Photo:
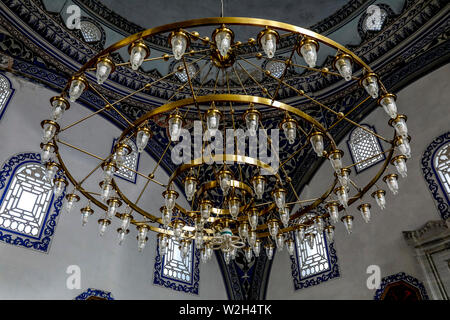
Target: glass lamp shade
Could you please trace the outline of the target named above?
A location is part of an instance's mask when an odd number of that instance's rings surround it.
[[[62,97],[58,96],[57,96],[50,98],[51,108],[51,116],[52,120],[56,121],[60,120],[66,110],[70,108],[70,105],[68,101]]]
[[[312,133],[309,139],[314,151],[315,151],[318,157],[322,157],[324,152],[324,148],[323,135],[321,132],[315,132],[313,133]]]
[[[325,227],[325,232],[327,241],[330,243],[331,243],[334,241],[335,227],[333,225],[329,225]]]
[[[103,236],[108,227],[111,222],[109,219],[103,218],[98,220],[99,230],[99,235],[102,236]]]
[[[178,141],[181,134],[182,125],[183,123],[182,118],[179,114],[175,113],[170,115],[168,121],[168,125],[169,135],[172,142],[174,142]]]
[[[230,263],[231,259],[231,252],[227,251],[223,253],[225,263],[228,265]]]
[[[146,59],[150,54],[150,49],[146,46],[142,40],[140,40],[133,43],[129,46],[128,50],[130,54],[130,61],[131,67],[133,70],[137,70],[142,64],[145,58]]]
[[[56,198],[60,196],[63,192],[68,183],[65,179],[61,178],[55,178],[53,181],[53,188],[54,194]]]
[[[279,228],[279,224],[277,220],[275,219],[270,219],[267,224],[269,231],[269,232],[273,239],[276,239],[277,233],[278,235]]]
[[[406,123],[407,117],[404,115],[400,115],[400,114],[395,118],[390,120],[389,123],[392,127],[393,126],[397,134],[398,135],[405,139],[409,138],[408,137],[408,129]]]
[[[248,223],[244,221],[239,226],[239,234],[242,239],[247,239],[249,234],[249,227]]]
[[[188,201],[192,201],[193,197],[195,194],[198,181],[194,176],[187,176],[184,181],[184,184],[186,197]]]
[[[73,77],[70,82],[69,94],[69,98],[70,102],[75,102],[87,88],[87,82],[85,78],[83,77]]]
[[[173,210],[175,206],[176,202],[176,200],[178,197],[178,192],[174,191],[176,190],[166,189],[162,194],[164,198],[165,202],[165,205],[168,210]]]
[[[211,136],[214,136],[215,132],[219,129],[220,120],[222,115],[221,112],[212,105],[210,109],[208,110],[206,114],[207,128],[210,132]]]
[[[274,252],[274,248],[273,244],[270,243],[265,246],[265,247],[267,258],[270,260],[272,260]]]
[[[305,238],[306,228],[304,226],[300,226],[298,230],[297,231],[297,237],[299,242],[303,242]]]
[[[295,244],[293,240],[289,238],[285,240],[285,244],[288,252],[290,256],[293,256],[295,252]]]
[[[217,50],[218,48],[220,55],[225,58],[228,54],[229,49],[230,50],[233,38],[233,34],[232,34],[231,30],[225,28],[221,28],[220,31],[217,29],[213,38],[216,44]]]
[[[212,202],[209,200],[201,200],[200,203],[200,210],[201,218],[205,221],[209,219],[211,212],[212,206]]]
[[[336,58],[334,62],[334,66],[335,68],[339,73],[346,81],[350,81],[352,78],[352,63],[351,56],[350,56],[346,54],[341,54],[336,57]]]
[[[147,225],[139,225],[137,228],[138,233],[137,240],[138,238],[138,242],[144,241],[146,240],[149,228]]]
[[[348,206],[348,187],[341,186],[341,187],[336,188],[334,191],[338,198],[340,204],[345,208],[349,207]]]
[[[240,203],[240,199],[238,197],[234,196],[228,200],[228,204],[229,212],[232,217],[232,218],[236,220],[239,214]]]
[[[393,194],[396,195],[398,192],[399,187],[398,184],[398,175],[396,174],[390,174],[383,177],[383,181],[388,185],[388,187]]]
[[[112,219],[112,217],[114,217],[116,213],[118,208],[120,207],[122,203],[121,202],[118,198],[113,197],[111,198],[110,198],[106,201],[108,206],[108,209],[106,215],[108,219]]]
[[[243,249],[245,257],[248,263],[250,263],[253,257],[253,252],[251,247],[246,247]]]
[[[289,208],[287,207],[283,208],[285,209],[279,210],[280,215],[280,219],[282,223],[284,228],[287,228],[289,224],[289,217],[290,219]]]
[[[386,202],[385,197],[386,192],[385,191],[380,189],[372,193],[372,197],[376,200],[377,205],[379,206],[381,210],[384,210],[386,206]]]
[[[283,210],[285,206],[286,192],[286,190],[282,188],[278,188],[274,190],[272,195],[275,203],[279,210]]]
[[[276,237],[276,245],[278,250],[281,251],[283,250],[285,240],[284,235],[280,233]]]
[[[80,200],[80,197],[77,195],[73,193],[69,193],[71,194],[67,194],[66,197],[65,208],[67,213],[71,213],[70,212],[72,209],[74,204]]]
[[[258,209],[252,207],[248,215],[248,218],[251,229],[254,230],[257,228],[259,217],[259,213]]]
[[[335,172],[339,172],[340,171],[342,167],[342,163],[343,151],[341,150],[336,149],[336,150],[331,151],[328,157],[333,168]]]
[[[45,120],[41,122],[41,126],[43,129],[43,133],[42,140],[44,144],[47,144],[49,141],[53,139],[55,135],[59,132],[60,128],[58,124],[55,122],[51,120]]]
[[[398,172],[402,178],[406,178],[407,176],[407,175],[406,156],[402,155],[397,155],[399,156],[394,157],[391,162],[396,168]]]
[[[59,165],[57,163],[50,161],[46,163],[45,177],[47,180],[48,181],[53,181],[59,169]]]
[[[196,249],[201,249],[203,246],[203,236],[202,232],[196,232],[195,235],[195,241]]]
[[[118,244],[121,245],[122,245],[126,237],[126,235],[130,232],[128,231],[130,230],[126,229],[119,228],[118,230],[117,228],[118,236]]]
[[[407,158],[410,158],[411,156],[411,148],[408,140],[410,139],[409,135],[407,139],[406,139],[400,136],[398,136],[394,141],[394,143],[398,151]]]
[[[257,238],[257,234],[256,231],[249,231],[247,240],[250,246],[254,247],[254,246],[256,243]]]
[[[318,216],[314,218],[314,227],[317,233],[319,234],[323,233],[324,229],[324,222],[322,218],[323,217]]]
[[[393,94],[386,94],[382,96],[378,99],[378,104],[382,106],[384,110],[389,116],[389,117],[393,119],[397,117],[397,113],[396,96]]]
[[[114,163],[110,161],[111,162],[107,162],[102,165],[103,175],[104,182],[105,181],[110,182],[112,179],[114,174],[116,173],[117,169]]]
[[[229,190],[231,186],[232,175],[231,171],[226,170],[223,170],[219,171],[217,176],[218,178],[220,187],[224,195],[227,195]]]
[[[339,202],[333,201],[329,201],[325,206],[332,222],[336,224],[339,220],[339,209],[338,211]]]
[[[128,230],[132,217],[130,214],[122,214],[121,217],[121,223],[120,228],[123,230]]]
[[[125,157],[130,154],[132,150],[131,149],[128,144],[122,143],[120,143],[115,146],[115,151],[113,157],[113,159],[116,165],[120,167],[124,164],[125,160]]]
[[[149,140],[151,136],[151,132],[149,128],[145,127],[140,127],[137,132],[136,135],[136,145],[139,153],[143,152],[148,143]]]
[[[257,197],[257,199],[262,199],[262,197],[264,193],[266,182],[267,181],[265,177],[261,175],[256,175],[258,176],[254,176],[251,181],[253,186],[253,188]]]
[[[96,67],[96,77],[97,83],[101,85],[102,84],[107,80],[109,76],[114,70],[115,66],[112,60],[107,57],[105,57],[98,60]]]
[[[315,238],[316,235],[313,233],[309,233],[305,235],[305,238],[311,250],[315,249],[314,248]]]
[[[349,183],[349,176],[350,172],[351,172],[349,168],[343,168],[338,172],[340,173],[336,174],[341,185],[342,186],[347,187]]]
[[[284,132],[285,136],[289,143],[289,144],[293,144],[295,141],[297,133],[297,123],[293,118],[287,117],[280,123],[280,125]]]
[[[252,107],[244,113],[244,118],[246,123],[246,127],[250,135],[251,136],[255,136],[257,132],[260,119],[260,113]]]
[[[202,263],[207,263],[208,259],[207,252],[206,254],[206,250],[204,247],[201,251],[201,259]]]
[[[167,227],[171,222],[172,220],[172,210],[167,209],[167,207],[163,206],[165,207],[160,208],[160,210],[162,214],[162,219],[163,225]]]
[[[114,190],[114,189],[111,183],[103,181],[99,184],[99,185],[101,189],[101,197],[103,201],[107,201],[111,196]]]
[[[279,37],[278,33],[276,31],[269,29],[265,29],[267,30],[263,30],[258,36],[258,39],[264,51],[268,58],[273,58],[276,52],[276,48]]]
[[[252,248],[254,253],[255,257],[259,257],[261,250],[261,240],[257,239],[256,239],[255,243]]]
[[[182,221],[178,220],[176,221],[175,221],[173,229],[175,239],[180,239],[181,236],[183,231],[184,223]]]
[[[174,32],[170,34],[169,39],[170,45],[171,43],[172,50],[175,60],[180,60],[184,54],[189,44],[189,39],[187,35],[183,32],[181,31],[177,31],[179,32]]]
[[[370,221],[371,213],[370,211],[371,205],[367,203],[366,203],[359,205],[357,208],[360,212],[362,216],[364,221],[367,223],[371,222]]]
[[[369,73],[362,79],[360,83],[371,97],[375,99],[378,98],[379,93],[378,78],[374,73]]]
[[[93,214],[94,212],[94,210],[90,207],[89,203],[87,206],[80,209],[82,222],[82,226],[85,226],[87,224],[89,216]]]
[[[310,39],[306,38],[300,42],[300,53],[303,58],[310,68],[314,68],[316,66],[317,58],[317,51],[319,47],[319,45],[317,41]]]
[[[343,222],[348,233],[349,234],[351,234],[353,230],[353,221],[354,217],[350,215],[346,215],[341,218],[342,223]]]
[[[55,146],[53,143],[49,142],[47,143],[41,143],[41,153],[40,151],[41,158],[41,162],[44,163],[48,161],[54,156]]]

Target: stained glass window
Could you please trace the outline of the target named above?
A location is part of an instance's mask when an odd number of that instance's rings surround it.
[[[13,90],[10,85],[9,81],[6,77],[1,74],[0,75],[0,119],[6,107]]]
[[[188,77],[185,69],[184,68],[184,64],[181,60],[181,62],[179,62],[174,65],[172,70],[177,70],[181,67],[183,68],[182,71],[179,71],[174,74],[178,77],[177,78],[182,82],[186,82],[188,81]],[[193,79],[197,71],[197,69],[196,64],[188,64],[187,66],[188,72],[190,79]]]
[[[181,256],[180,243],[173,239],[169,239],[168,253],[164,256],[163,261],[162,276],[173,280],[191,283],[192,277],[192,262],[194,251],[193,243],[191,241],[189,253],[184,258]]]
[[[86,20],[82,20],[80,23],[80,30],[85,41],[89,43],[92,43],[100,41],[102,37],[102,33],[98,26],[91,22]]]
[[[137,150],[136,144],[132,141],[128,140],[127,144],[131,147],[132,151],[131,153],[124,158],[124,162],[123,166],[121,166],[115,175],[128,181],[131,182],[135,183],[136,181],[136,173],[131,170],[127,169],[129,168],[132,169],[136,171],[138,170],[139,160],[139,153]],[[115,139],[113,142],[113,148],[116,141]]]
[[[271,72],[271,73],[274,77],[279,78],[281,77],[284,71],[286,66],[285,63],[273,60],[269,60],[265,66],[265,69]]]
[[[16,172],[3,198],[0,209],[0,227],[28,235],[37,236],[41,228],[49,206],[50,205],[53,192],[51,183],[45,179],[45,173],[43,165],[35,163],[29,163],[20,167]]]
[[[382,151],[381,145],[377,137],[363,129],[357,126],[351,133],[347,142],[354,164],[355,162],[356,171],[359,172],[385,159],[384,154],[380,154]],[[373,127],[366,125],[361,126],[375,132]]]
[[[366,15],[363,22],[363,30],[366,31],[380,31],[388,15],[386,11],[386,10],[383,9],[375,5],[372,5],[368,7]]]
[[[434,157],[434,162],[433,164],[436,171],[442,188],[449,198],[450,196],[450,143],[444,145],[439,149],[438,149]]]

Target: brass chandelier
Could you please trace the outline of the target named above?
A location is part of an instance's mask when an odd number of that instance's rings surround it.
[[[67,212],[83,195],[89,203],[81,209],[83,226],[94,212],[93,204],[103,213],[98,222],[101,236],[110,224],[118,222],[119,243],[123,242],[132,224],[137,228],[138,249],[142,250],[148,240],[148,231],[157,232],[161,254],[167,252],[170,237],[178,241],[182,255],[187,255],[193,240],[204,262],[210,259],[214,250],[221,250],[227,263],[241,250],[249,261],[263,250],[271,260],[275,249],[282,250],[284,246],[292,256],[295,249],[293,234],[301,241],[307,241],[312,247],[315,236],[324,232],[329,241],[333,239],[335,226],[341,220],[350,234],[354,218],[347,209],[354,204],[366,222],[370,221],[371,205],[364,197],[368,193],[382,210],[386,207],[385,191],[376,184],[381,178],[395,195],[398,190],[398,175],[406,178],[406,161],[411,155],[405,115],[397,113],[396,96],[387,91],[376,74],[363,60],[341,45],[315,32],[280,22],[251,18],[224,17],[191,20],[157,27],[132,35],[112,45],[92,58],[73,75],[60,95],[51,98],[51,118],[40,123],[44,132],[41,157],[47,168],[47,178],[53,181],[55,194],[61,194],[70,183],[74,189],[65,196]],[[232,149],[205,156],[205,139],[198,154],[176,167],[166,182],[157,181],[154,174],[162,159],[147,174],[124,165],[124,158],[132,152],[129,141],[135,140],[138,152],[143,152],[156,133],[150,129],[164,116],[168,145],[161,157],[183,139],[182,128],[193,134],[195,121],[200,121],[201,128],[212,137],[229,129],[245,129],[249,140],[258,134],[270,148],[275,142],[267,133],[263,120],[269,113],[272,128],[280,128],[280,140],[286,139],[292,147],[286,158],[278,159],[279,169],[256,157],[240,152],[235,144]],[[393,139],[387,139],[350,119],[349,115],[337,112],[314,97],[314,93],[299,89],[288,82],[289,70],[295,68],[318,74],[323,77],[341,77],[364,88],[368,96],[364,101],[376,99],[393,129]],[[390,145],[385,152],[386,158],[372,178],[362,187],[349,177],[355,164],[345,165],[342,160],[344,152],[338,148],[329,130],[343,120],[364,130]],[[95,155],[64,140],[65,131],[94,115],[112,110],[117,113],[128,125],[117,140],[111,153],[104,157]],[[318,160],[325,159],[330,162],[334,172],[329,184],[322,193],[311,199],[301,199],[285,166],[304,149],[312,146]],[[156,61],[162,63],[180,61],[177,69],[112,102],[97,89],[119,68],[138,69]],[[169,79],[180,72],[187,78],[165,104],[150,110],[132,122],[116,107],[118,103]],[[104,101],[105,107],[71,124],[62,126],[63,114],[88,89]],[[82,178],[75,178],[60,151],[62,145],[98,159],[98,164]],[[301,105],[295,107],[276,99],[280,90],[289,90],[308,103],[336,116],[336,123],[326,127]],[[147,180],[136,201],[131,200],[115,181],[114,175],[122,167]],[[160,212],[153,212],[138,204],[150,183],[162,195]],[[154,57],[145,40],[155,36],[165,36],[173,53]],[[331,68],[317,68],[316,63],[321,46],[336,52]],[[255,37],[245,42],[237,41],[233,27],[255,28]],[[102,172],[103,178],[97,190],[87,190],[83,184],[98,170]],[[125,47],[130,55],[129,62],[115,63],[110,55]],[[283,72],[277,74],[263,67],[261,61],[276,61]],[[181,185],[189,206],[185,207],[176,202],[180,196],[175,187]],[[254,75],[258,72],[275,84],[275,90],[271,90]],[[326,214],[316,214],[305,220],[320,204],[325,206]],[[212,93],[202,94],[205,82],[212,80]],[[190,97],[178,99],[176,93],[189,88]],[[192,29],[203,29],[213,28],[211,38]],[[204,66],[191,72],[189,67],[196,63]],[[279,48],[282,39],[292,39],[283,48]],[[65,178],[54,178],[59,170],[63,171]],[[248,83],[252,83],[255,89],[248,93]],[[299,205],[299,211],[292,213],[293,205]],[[387,172],[395,166],[398,174]],[[217,73],[206,73],[207,66]],[[294,56],[306,64],[295,63]],[[314,232],[306,232],[312,224]],[[305,138],[303,143],[298,143],[300,137]],[[236,144],[240,137],[233,136]]]

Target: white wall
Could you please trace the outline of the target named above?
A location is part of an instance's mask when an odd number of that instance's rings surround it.
[[[178,292],[153,285],[154,259],[156,252],[156,238],[154,233],[150,232],[149,241],[143,253],[137,252],[136,229],[131,225],[130,233],[122,246],[117,246],[117,230],[119,223],[116,218],[102,239],[98,235],[97,221],[100,217],[100,208],[94,207],[95,213],[91,218],[87,226],[82,228],[79,209],[87,203],[82,200],[69,215],[62,210],[48,254],[0,242],[0,299],[73,299],[85,289],[94,288],[112,292],[113,297],[117,299],[227,299],[226,292],[221,274],[215,258],[205,265],[200,264],[200,287],[198,296]],[[40,121],[49,117],[49,99],[57,93],[7,73],[16,91],[0,123],[0,164],[16,153],[30,151],[39,152],[41,133]],[[84,148],[90,152],[103,157],[109,154],[113,137],[120,136],[120,131],[101,117],[96,116],[64,132],[59,136],[65,141]],[[96,159],[62,146],[60,150],[78,181],[99,162]],[[155,215],[160,215],[159,209],[162,205],[162,188],[154,184],[150,184],[141,201],[142,206]],[[66,279],[70,276],[66,272],[68,265],[78,265],[81,269],[81,290],[69,290],[66,286]],[[88,109],[73,102],[61,122],[63,127],[90,113]],[[141,176],[137,178],[137,187],[127,182],[117,179],[122,190],[127,189],[130,199],[135,199],[145,181]],[[139,171],[149,173],[154,167],[156,162],[146,154],[141,155]],[[100,174],[98,170],[83,186],[91,191],[99,192]],[[162,170],[157,170],[156,179],[163,182],[167,182],[167,174]]]
[[[421,166],[421,158],[425,149],[434,138],[449,130],[450,83],[447,78],[450,73],[450,65],[446,65],[412,84],[399,92],[397,102],[400,113],[405,113],[408,117],[407,125],[411,136],[412,158],[407,161],[408,177],[399,181],[400,190],[396,197],[392,195],[382,180],[377,184],[387,191],[387,207],[383,212],[379,209],[368,193],[363,200],[372,203],[372,218],[370,224],[365,224],[355,205],[348,209],[348,213],[354,216],[354,232],[349,236],[341,222],[336,227],[335,245],[341,276],[319,285],[295,291],[291,274],[290,260],[286,250],[277,253],[274,260],[267,292],[267,299],[372,299],[376,290],[369,290],[366,285],[367,277],[366,270],[369,265],[378,265],[381,269],[381,277],[403,272],[413,276],[424,282],[425,279],[411,249],[407,245],[402,236],[402,231],[415,230],[428,221],[441,219],[422,175]],[[309,199],[318,195],[331,180],[332,172],[330,164],[326,161],[300,198]],[[361,122],[375,125],[377,132],[391,140],[393,130],[387,125],[388,117],[380,107]],[[352,179],[360,186],[374,175],[376,169],[369,169],[357,175],[352,170]],[[345,138],[338,146],[345,152],[344,164],[352,164]],[[397,172],[393,166],[389,166],[388,172]],[[384,150],[387,150],[387,145],[383,144]]]

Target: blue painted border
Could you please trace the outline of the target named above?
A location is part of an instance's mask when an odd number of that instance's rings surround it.
[[[13,87],[11,82],[9,78],[2,72],[0,72],[0,75],[5,78],[8,82],[11,90],[7,100],[4,106],[0,111],[0,120],[2,119],[3,115],[9,104],[14,94],[15,90]]]
[[[65,188],[63,192],[55,201],[53,194],[51,199],[38,237],[32,236],[4,228],[0,228],[0,241],[10,244],[44,252],[48,252],[52,237],[54,233],[58,218],[63,202],[65,194]],[[20,153],[11,157],[4,163],[0,172],[0,191],[4,189],[0,202],[0,207],[12,180],[17,169],[27,163],[36,163],[41,164],[40,153]],[[59,172],[57,176],[61,176],[61,172]],[[9,178],[7,184],[6,182],[7,178]]]
[[[294,285],[294,289],[297,290],[320,284],[334,278],[340,277],[339,267],[337,263],[338,260],[335,248],[334,247],[334,242],[328,243],[325,235],[323,232],[323,237],[324,241],[329,265],[328,269],[318,273],[313,274],[307,277],[302,278],[299,268],[298,250],[296,236],[294,233],[295,243],[295,257],[290,255],[291,261],[291,271],[293,279]]]
[[[97,289],[92,288],[88,288],[88,289],[73,299],[76,300],[87,300],[88,298],[93,296],[96,297],[108,300],[115,300],[113,297],[111,292],[109,292]]]
[[[438,150],[446,144],[450,142],[450,131],[449,131],[437,137],[428,145],[423,154],[421,161],[421,167],[424,178],[427,184],[437,208],[440,215],[443,220],[449,219],[450,215],[450,202],[448,196],[445,191],[438,175],[437,174],[433,164],[435,155]]]
[[[421,282],[417,279],[403,272],[401,272],[396,274],[388,276],[383,278],[380,285],[380,288],[376,290],[374,297],[374,300],[380,300],[382,295],[389,284],[398,282],[403,281],[409,284],[418,289],[421,295],[423,300],[429,300],[426,290],[422,282]]]
[[[356,129],[358,129],[358,127],[353,128],[348,135],[348,140],[347,138],[346,142],[352,161],[352,163],[356,163],[354,158],[353,151],[350,145],[350,140],[351,136]],[[372,167],[385,160],[386,158],[385,153],[383,153],[382,154],[382,158],[380,160],[361,170],[360,171],[356,165],[355,166],[354,165],[356,174],[358,174]],[[362,123],[361,125],[367,127],[375,133],[377,133],[375,127],[368,124]],[[378,137],[374,136],[377,143],[381,151],[381,152],[385,152],[382,146]]]

